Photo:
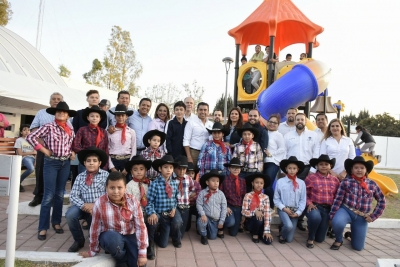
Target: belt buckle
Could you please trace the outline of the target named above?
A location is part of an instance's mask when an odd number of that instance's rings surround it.
[[[165,216],[169,216],[171,213],[171,211],[165,211],[167,212],[162,212],[162,215]]]

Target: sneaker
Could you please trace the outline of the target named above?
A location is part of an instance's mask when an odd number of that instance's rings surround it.
[[[201,236],[201,243],[204,245],[208,245],[208,240],[206,236]]]

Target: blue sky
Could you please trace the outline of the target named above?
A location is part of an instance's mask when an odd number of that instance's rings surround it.
[[[225,90],[225,68],[221,58],[228,56],[234,58],[235,48],[234,39],[226,33],[238,25],[254,11],[262,2],[261,0],[240,0],[196,1],[190,0],[146,1],[142,0],[132,1],[115,0],[111,1],[68,1],[64,0],[54,1],[46,0],[40,52],[57,68],[59,64],[64,64],[71,70],[73,79],[82,79],[82,74],[90,70],[92,60],[103,56],[113,25],[117,25],[130,32],[138,59],[143,65],[143,74],[136,83],[144,90],[156,84],[173,83],[180,87],[184,83],[190,83],[195,80],[206,89],[204,100],[210,103],[211,110],[217,100]],[[332,69],[332,79],[328,89],[334,103],[339,99],[346,104],[345,114],[366,108],[373,114],[388,112],[396,118],[400,118],[400,110],[397,98],[399,94],[397,56],[399,40],[400,24],[396,22],[400,5],[400,1],[392,0],[383,1],[339,0],[335,1],[321,0],[293,0],[299,9],[312,21],[326,29],[317,38],[321,45],[313,51],[313,57],[329,65]],[[22,1],[11,0],[14,16],[7,27],[35,46],[39,0]],[[298,43],[281,51],[280,60],[287,53],[291,53],[296,61],[305,46]],[[233,96],[233,68],[230,69],[228,89]],[[255,49],[250,46],[248,50],[249,58]]]

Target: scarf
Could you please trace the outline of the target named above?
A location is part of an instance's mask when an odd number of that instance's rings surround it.
[[[240,188],[239,177],[237,176],[232,175],[234,174],[230,174],[230,176],[235,182],[236,193],[237,193],[240,198]]]
[[[97,131],[97,135],[95,143],[96,148],[97,146],[98,148],[101,141],[104,137],[104,136],[99,126],[97,125],[89,124],[89,127],[93,129],[96,129]]]
[[[169,199],[170,198],[172,197],[172,188],[170,184],[169,184],[167,180],[165,180],[165,191]]]
[[[211,191],[209,188],[209,192],[205,195],[205,200],[204,204],[207,204],[211,197],[211,196],[217,192],[217,190]]]
[[[176,179],[180,181],[179,184],[178,190],[179,190],[181,195],[182,197],[184,193],[183,186],[183,180],[186,178],[182,177],[176,177]]]
[[[250,152],[250,148],[253,143],[253,140],[252,140],[248,142],[242,141],[243,144],[246,145],[245,153],[247,156]]]
[[[160,159],[161,157],[161,155],[158,148],[154,149],[149,147],[150,151],[149,153],[149,157],[152,157],[150,156],[155,155],[156,160],[157,159]]]
[[[122,217],[126,220],[130,220],[132,213],[132,211],[128,209],[127,205],[127,201],[124,195],[123,197],[120,201],[116,202],[112,202],[114,203],[120,207],[121,207],[121,211],[120,212]]]
[[[118,128],[122,128],[121,141],[122,146],[125,143],[126,139],[126,123],[122,124],[116,123],[115,127],[116,126]]]
[[[213,141],[214,143],[219,145],[220,146],[223,153],[226,154],[226,148],[224,142],[221,140],[217,140],[213,139]]]
[[[95,176],[98,172],[98,170],[95,172],[88,172],[87,170],[87,173],[85,181],[86,185],[89,186],[93,183],[93,180]]]
[[[66,121],[64,122],[63,122],[59,120],[55,119],[56,124],[61,128],[70,136],[72,135],[71,128],[67,125]]]
[[[292,180],[294,189],[293,187],[293,189],[295,192],[298,187],[299,189],[299,186],[297,182],[296,181],[296,177],[297,177],[296,175],[292,176],[288,174],[287,173],[287,177],[291,180]]]
[[[254,192],[250,207],[250,211],[252,212],[257,208],[258,208],[260,204],[260,201],[259,194],[263,193],[262,192],[262,190],[259,191],[253,190]]]
[[[352,174],[351,177],[360,183],[361,187],[364,188],[367,193],[370,193],[369,188],[368,190],[368,186],[365,181],[366,176],[360,177],[356,177],[356,176]]]
[[[140,180],[134,177],[133,176],[133,181],[137,182],[140,190],[140,203],[142,207],[146,207],[148,202],[147,201],[147,196],[145,190],[143,186],[143,184],[147,184],[148,185],[150,184],[150,180],[147,178],[143,178]]]

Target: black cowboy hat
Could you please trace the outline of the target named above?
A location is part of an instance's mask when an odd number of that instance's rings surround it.
[[[115,110],[114,111],[110,110],[108,111],[112,114],[115,115],[126,114],[129,118],[129,116],[133,115],[133,110],[128,110],[126,106],[122,104],[118,104],[115,108]]]
[[[246,176],[245,178],[247,186],[247,187],[251,188],[252,184],[251,184],[254,180],[256,178],[260,178],[264,179],[264,189],[268,188],[271,182],[270,177],[268,175],[260,173],[261,172],[257,172]]]
[[[133,157],[132,157],[130,161],[126,162],[124,168],[125,166],[125,171],[126,169],[129,173],[130,172],[133,166],[133,165],[142,164],[145,166],[146,170],[148,170],[150,169],[152,165],[152,161],[151,160],[147,160],[141,155],[137,155]]]
[[[46,111],[48,114],[55,115],[57,111],[64,111],[68,113],[69,117],[73,117],[76,116],[77,112],[74,110],[70,110],[68,104],[66,102],[62,101],[60,101],[55,108],[53,108],[51,107],[46,109]]]
[[[160,141],[160,146],[164,143],[166,138],[166,134],[165,133],[160,131],[156,129],[154,130],[148,131],[143,137],[143,145],[144,143],[145,147],[149,147],[150,145],[149,141],[148,140],[152,138],[154,135],[159,136],[161,140]]]
[[[305,167],[304,163],[302,161],[298,161],[296,157],[294,156],[292,156],[287,159],[280,162],[280,167],[282,171],[286,174],[287,174],[286,167],[290,164],[292,163],[297,165],[299,169],[297,173],[298,174],[302,173]]]
[[[200,179],[200,184],[202,188],[203,189],[207,187],[206,181],[213,177],[218,177],[219,179],[219,183],[222,184],[223,180],[224,182],[225,177],[222,173],[221,175],[219,171],[214,169],[209,172],[204,174]]]
[[[101,122],[105,121],[107,117],[106,112],[102,110],[97,106],[91,106],[93,107],[88,108],[90,107],[85,108],[82,113],[82,117],[84,121],[89,122],[87,118],[88,117],[90,113],[95,112],[99,114],[101,118],[100,122]]]
[[[103,99],[99,102],[99,106],[109,106],[110,108],[111,104],[110,101],[106,99]]]
[[[229,135],[230,131],[228,128],[223,127],[223,125],[219,122],[215,122],[213,125],[212,129],[207,129],[207,130],[211,135],[214,132],[221,132],[225,135],[223,136]]]
[[[163,166],[165,164],[171,164],[175,169],[179,164],[179,163],[174,161],[173,157],[170,155],[166,155],[161,158],[162,159],[157,159],[152,162],[152,165],[153,169],[159,172],[159,167]]]
[[[93,153],[99,156],[101,163],[100,168],[103,168],[108,162],[108,155],[102,150],[94,146],[92,146],[90,147],[82,150],[77,153],[78,155],[78,159],[80,163],[80,164],[84,165],[84,161],[85,161],[88,154],[93,154]]]
[[[188,168],[188,160],[186,156],[182,155],[181,155],[177,157],[176,157],[174,161],[178,163],[179,164],[178,167]]]
[[[195,173],[196,176],[199,171],[198,167],[193,164],[193,162],[188,162],[187,172],[188,171],[194,171]]]
[[[347,174],[350,175],[353,165],[357,163],[363,164],[366,168],[367,169],[367,173],[370,173],[373,169],[374,165],[373,161],[369,160],[370,161],[365,161],[365,159],[361,156],[357,156],[353,159],[346,159],[344,164]]]
[[[324,154],[322,154],[318,157],[320,158],[313,158],[310,160],[310,164],[314,169],[319,163],[320,162],[326,162],[330,164],[332,169],[335,166],[336,160],[335,158],[330,159],[328,155]]]
[[[259,134],[259,130],[251,125],[250,123],[245,123],[247,124],[244,124],[242,128],[237,128],[236,130],[240,137],[241,135],[242,137],[243,132],[245,131],[249,131],[253,133],[254,137],[253,139],[257,138],[257,137]]]
[[[224,167],[237,167],[241,168],[244,166],[240,164],[240,162],[239,158],[235,157],[231,159],[229,163],[224,163],[224,165],[223,163]]]

